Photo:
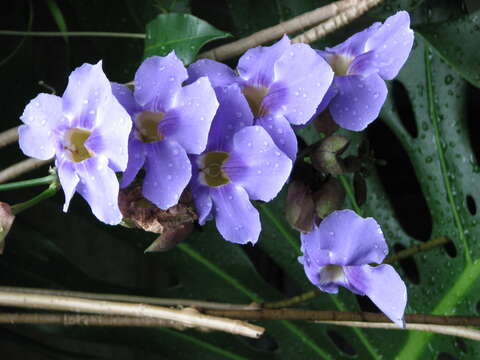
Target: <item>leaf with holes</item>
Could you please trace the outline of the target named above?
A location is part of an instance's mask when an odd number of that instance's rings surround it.
[[[480,35],[480,10],[454,20],[431,24],[420,26],[417,29],[439,54],[467,80],[477,87],[480,87],[480,61],[477,50],[478,42]],[[447,85],[453,78],[447,75],[445,82]],[[460,37],[463,41],[458,41]]]
[[[144,57],[155,56],[153,55],[165,56],[173,50],[186,66],[194,61],[195,57],[201,48],[203,46],[210,41],[227,37],[230,35],[215,28],[206,22],[190,14],[168,13],[159,15],[146,25],[146,35]]]
[[[397,178],[390,178],[388,187],[377,175],[385,170],[371,171],[368,181],[368,200],[361,210],[366,215],[373,216],[381,223],[391,248],[400,249],[417,244],[425,232],[405,225],[405,220],[426,229],[427,237],[422,240],[445,235],[453,241],[448,247],[436,249],[417,256],[405,264],[409,295],[407,313],[458,314],[470,315],[475,313],[479,301],[480,249],[478,241],[480,234],[476,204],[479,200],[480,167],[470,140],[477,137],[470,133],[468,102],[469,94],[475,90],[432,49],[430,44],[417,32],[415,46],[406,65],[396,80],[390,84],[390,96],[382,112],[382,119],[389,128],[380,128],[380,124],[373,124],[367,132],[371,140],[377,130],[385,146],[395,148],[389,151],[392,156],[391,170],[395,172]],[[479,343],[422,332],[398,333],[393,335],[387,332],[368,331],[368,337],[383,356],[404,359],[436,358],[439,354],[457,354],[461,349],[462,359],[477,359],[480,352]],[[400,150],[397,145],[408,155],[413,170],[411,182],[419,184],[424,200],[402,198],[395,195],[405,193],[402,175],[409,169],[398,162]],[[428,208],[427,214],[420,209],[423,201]],[[389,141],[389,130],[398,141]],[[380,158],[387,154],[375,153]],[[362,135],[354,134],[354,139]]]

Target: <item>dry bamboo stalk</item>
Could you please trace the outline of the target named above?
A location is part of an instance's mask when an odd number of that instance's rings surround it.
[[[239,320],[235,320],[202,314],[191,308],[179,310],[158,306],[120,302],[102,301],[63,296],[59,296],[0,291],[0,305],[37,309],[89,313],[154,318],[169,321],[173,321],[185,327],[198,327],[204,329],[221,331],[253,338],[257,338],[261,336],[265,329],[261,327]]]
[[[349,8],[328,20],[297,36],[292,39],[292,43],[310,43],[318,40],[328,34],[350,23],[365,13],[372,8],[380,4],[384,0],[361,0],[354,6]]]
[[[225,60],[234,57],[243,53],[250,48],[267,43],[279,38],[285,34],[291,34],[306,29],[334,16],[355,5],[358,0],[340,0],[295,17],[291,19],[273,26],[257,32],[249,36],[227,44],[199,54],[198,58],[208,58],[219,61]]]
[[[185,327],[176,322],[159,319],[149,318],[131,317],[107,315],[96,315],[74,314],[67,313],[57,314],[33,313],[0,313],[0,324],[9,324],[13,325],[26,324],[60,324],[66,326],[94,326],[117,327],[163,327],[172,328],[184,331]]]
[[[0,171],[0,183],[5,183],[26,173],[34,170],[44,165],[48,164],[53,160],[41,160],[31,158],[24,160],[17,163]]]

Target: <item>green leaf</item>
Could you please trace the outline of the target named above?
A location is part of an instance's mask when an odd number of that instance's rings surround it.
[[[193,62],[200,49],[207,43],[214,40],[229,37],[228,33],[219,30],[202,20],[192,15],[175,13],[160,14],[146,26],[146,35],[144,57],[155,56],[153,55],[165,56],[173,50],[186,66]]]
[[[475,86],[480,87],[480,58],[478,54],[478,40],[480,36],[480,9],[475,12],[454,20],[424,25],[415,29],[426,39],[445,61],[453,67],[468,81]],[[446,83],[450,80],[445,79]]]
[[[49,10],[60,32],[68,32],[68,30],[65,19],[60,8],[58,7],[57,3],[53,0],[46,0],[46,3]],[[68,43],[68,36],[63,36],[63,37],[66,43]]]

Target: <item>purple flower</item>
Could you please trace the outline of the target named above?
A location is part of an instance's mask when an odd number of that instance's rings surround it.
[[[62,97],[41,93],[26,106],[21,119],[26,124],[19,127],[19,141],[22,151],[28,156],[44,160],[56,157],[56,165],[60,182],[65,193],[65,202],[63,210],[66,212],[73,194],[77,191],[86,199],[96,217],[107,224],[118,224],[122,218],[117,202],[119,187],[115,171],[123,171],[127,163],[127,152],[128,136],[131,126],[128,114],[112,94],[111,85],[102,70],[102,65],[100,61],[97,65],[85,64],[73,71],[69,77],[68,85]]]
[[[371,263],[380,264],[388,253],[387,245],[380,227],[373,218],[362,218],[349,209],[334,212],[325,218],[312,232],[301,235],[303,256],[299,258],[299,262],[303,264],[305,272],[310,281],[321,290],[330,293],[338,293],[338,286],[343,286],[356,294],[368,296],[384,314],[399,326],[403,328],[403,316],[407,298],[406,286],[392,266],[383,264],[376,266],[370,266]]]
[[[192,80],[202,76],[208,76],[214,87],[237,83],[241,88],[243,94],[246,98],[255,118],[255,125],[260,125],[268,132],[277,146],[294,161],[297,150],[297,141],[293,130],[290,125],[301,125],[306,123],[314,114],[332,81],[333,72],[326,62],[309,46],[305,44],[291,44],[289,38],[285,35],[281,40],[269,47],[260,46],[249,50],[240,58],[237,69],[238,76],[226,65],[207,59],[200,60],[189,66],[189,75]]]
[[[334,47],[319,52],[332,67],[335,73],[333,83],[319,107],[317,113],[321,112],[328,107],[333,118],[337,124],[348,130],[361,131],[377,118],[386,98],[387,90],[384,80],[391,80],[396,76],[408,57],[413,44],[414,36],[413,32],[410,28],[410,21],[409,14],[405,11],[401,11],[386,19],[384,24],[377,22],[366,29],[352,36],[342,43]]]
[[[205,148],[211,123],[218,106],[214,91],[206,77],[201,78],[189,85],[182,88],[182,84],[187,78],[187,70],[173,52],[165,57],[154,56],[146,59],[136,72],[134,94],[125,86],[118,84],[113,85],[114,94],[131,115],[133,121],[133,125],[129,140],[129,161],[121,183],[122,188],[130,184],[142,167],[146,168],[142,191],[144,196],[161,209],[168,209],[176,204],[191,177],[191,165],[187,154],[200,154]]]
[[[220,107],[213,121],[206,150],[199,156],[192,156],[192,173],[191,188],[201,225],[214,216],[219,231],[225,239],[231,242],[243,244],[250,242],[254,244],[258,239],[261,228],[258,212],[248,199],[269,201],[276,196],[289,176],[292,166],[292,161],[278,149],[267,132],[261,126],[253,126],[253,115],[246,100],[237,84],[216,89]]]

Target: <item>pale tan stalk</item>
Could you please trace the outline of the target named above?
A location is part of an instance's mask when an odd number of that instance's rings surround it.
[[[383,329],[400,330],[425,331],[445,335],[460,337],[476,341],[480,341],[480,331],[475,329],[459,326],[452,326],[428,324],[407,323],[405,329],[400,328],[393,323],[377,323],[353,321],[317,321],[317,323],[328,324],[343,326]]]
[[[318,40],[328,34],[350,23],[365,13],[372,8],[380,4],[384,0],[359,0],[355,6],[349,8],[328,20],[297,36],[292,39],[292,42],[297,43],[310,43]]]
[[[24,174],[34,170],[49,163],[53,160],[40,160],[31,158],[19,162],[15,164],[0,171],[0,183],[4,183],[16,178]]]
[[[152,318],[175,322],[186,327],[198,328],[221,331],[253,338],[257,338],[261,336],[265,329],[261,327],[239,320],[235,320],[202,314],[191,308],[187,308],[180,310],[157,306],[141,304],[134,304],[122,302],[101,301],[71,297],[36,294],[30,294],[22,292],[16,292],[0,291],[0,305],[35,309],[90,313],[110,315],[117,315]]]
[[[221,61],[240,55],[250,48],[265,44],[275,40],[286,34],[290,34],[298,32],[320,23],[325,20],[332,17],[353,6],[359,1],[357,0],[340,0],[295,17],[291,19],[273,26],[257,32],[249,36],[202,53],[197,57],[202,58],[209,58],[214,60]]]
[[[6,146],[16,142],[18,139],[18,127],[15,127],[8,130],[4,131],[0,133],[0,148],[2,148]]]

